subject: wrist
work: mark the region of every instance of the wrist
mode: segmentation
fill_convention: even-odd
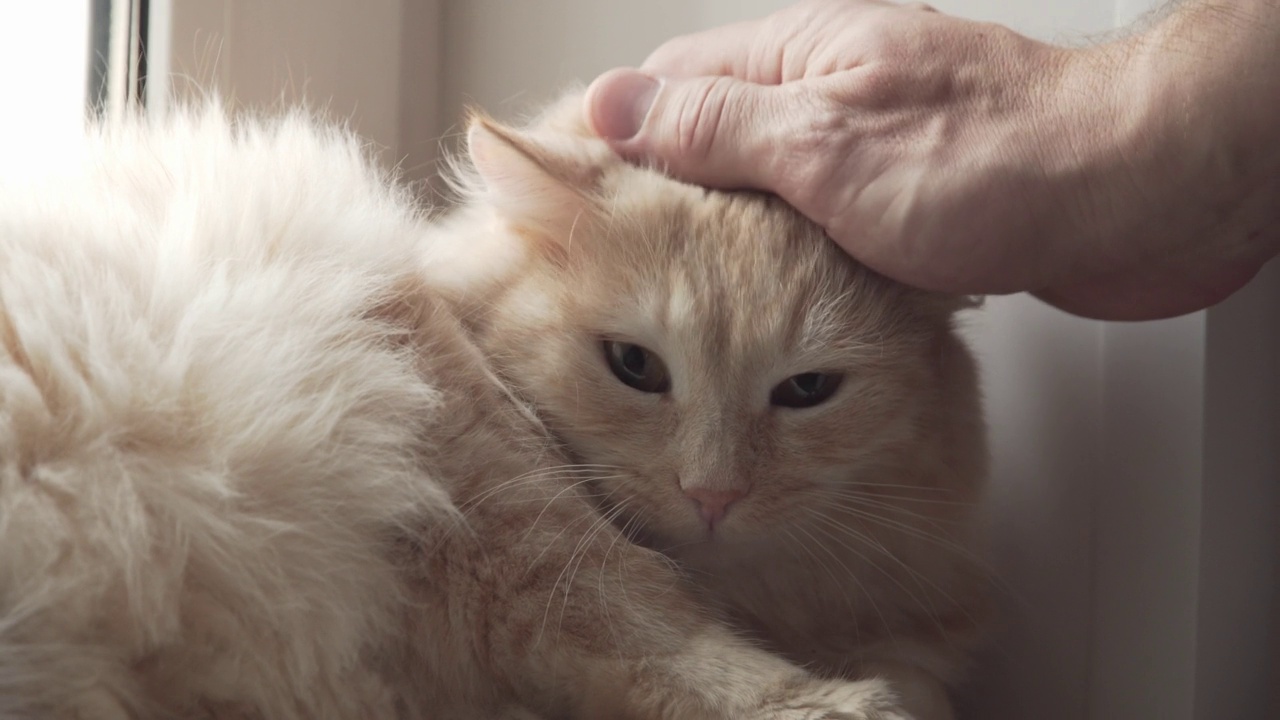
[[[1045,175],[1052,180],[1047,189],[1059,196],[1063,212],[1060,227],[1047,228],[1070,258],[1059,281],[1109,273],[1129,265],[1152,250],[1141,230],[1154,209],[1155,197],[1176,194],[1177,188],[1165,166],[1176,153],[1167,153],[1158,102],[1145,98],[1146,82],[1140,71],[1131,66],[1132,51],[1121,42],[1078,49],[1054,49],[1060,53],[1059,70],[1047,84],[1037,134],[1046,162]]]
[[[1161,219],[1128,232],[1146,236],[1163,235],[1161,255],[1186,255],[1225,260],[1273,254],[1280,243],[1280,144],[1276,128],[1280,127],[1280,4],[1280,0],[1201,0],[1186,3],[1147,32],[1127,39],[1111,50],[1121,57],[1116,86],[1131,105],[1132,131],[1120,139],[1118,151],[1134,160],[1134,179],[1144,183],[1144,217]]]

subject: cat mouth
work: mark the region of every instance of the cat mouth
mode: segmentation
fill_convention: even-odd
[[[729,542],[724,527],[728,518],[722,517],[713,522],[698,518],[693,527],[686,526],[664,532],[660,524],[656,527],[645,515],[643,509],[617,497],[595,478],[584,478],[580,486],[583,497],[589,501],[600,516],[606,518],[633,545],[664,554],[692,546],[718,546]]]

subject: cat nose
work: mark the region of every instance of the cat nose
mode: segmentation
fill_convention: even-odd
[[[746,493],[741,490],[716,490],[701,488],[691,488],[685,490],[685,494],[697,503],[700,514],[704,520],[713,526],[721,521],[725,515],[729,506],[744,497]]]

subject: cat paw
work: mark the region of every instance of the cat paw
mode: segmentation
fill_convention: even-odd
[[[798,687],[791,687],[777,693],[767,699],[763,710],[758,716],[759,720],[914,720],[901,710],[896,697],[887,684],[876,679],[851,682],[825,681],[812,681]]]

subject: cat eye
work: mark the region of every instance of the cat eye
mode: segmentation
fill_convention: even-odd
[[[776,406],[792,408],[808,408],[818,405],[830,398],[838,388],[844,376],[837,374],[811,372],[796,375],[787,379],[774,388],[770,397],[770,403]]]
[[[633,388],[648,393],[662,393],[670,390],[670,381],[667,368],[659,356],[646,348],[630,343],[611,341],[604,341],[603,346],[606,359],[611,370],[620,381]]]

